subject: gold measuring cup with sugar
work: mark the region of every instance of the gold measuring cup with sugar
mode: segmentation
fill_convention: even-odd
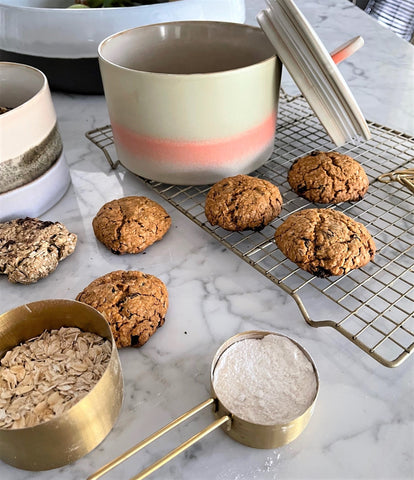
[[[87,478],[87,480],[96,480],[169,431],[208,406],[212,406],[216,420],[204,429],[174,449],[162,458],[136,475],[130,480],[142,480],[211,432],[220,427],[232,438],[240,443],[254,448],[271,449],[282,446],[292,441],[300,435],[308,423],[313,412],[319,388],[319,377],[313,360],[303,347],[288,337],[274,332],[260,331],[248,331],[233,336],[220,346],[213,359],[210,376],[212,396],[131,448]],[[226,384],[231,386],[226,392]]]

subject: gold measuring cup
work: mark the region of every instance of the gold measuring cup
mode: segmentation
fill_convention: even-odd
[[[204,429],[174,449],[162,458],[143,470],[130,480],[142,480],[214,430],[220,427],[232,438],[240,443],[254,448],[271,449],[285,445],[297,438],[307,425],[313,412],[319,388],[319,379],[317,370],[311,357],[302,346],[288,337],[274,332],[260,331],[248,331],[233,336],[220,346],[214,357],[212,363],[210,377],[212,397],[198,405],[134,446],[87,478],[87,480],[96,480],[157,439],[169,431],[205,408],[212,405],[214,414],[217,419]],[[296,345],[304,354],[313,367],[316,381],[316,389],[315,396],[310,406],[299,416],[293,420],[283,424],[265,425],[252,423],[234,415],[223,405],[215,393],[213,383],[215,369],[220,358],[225,351],[235,343],[247,339],[260,339],[267,335],[278,335],[286,338]]]
[[[40,335],[44,330],[58,329],[62,327],[77,327],[84,331],[95,333],[109,340],[112,346],[110,359],[102,376],[89,392],[67,411],[49,420],[35,426],[15,429],[0,429],[0,459],[17,468],[35,471],[52,469],[74,462],[91,451],[105,438],[112,428],[118,416],[123,401],[123,382],[118,352],[108,323],[98,311],[86,304],[71,300],[57,299],[39,301],[22,305],[0,315],[0,358],[9,350],[19,344]]]

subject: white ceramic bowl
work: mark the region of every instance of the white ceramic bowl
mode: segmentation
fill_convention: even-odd
[[[51,88],[82,93],[103,93],[97,58],[98,45],[107,36],[126,29],[147,24],[180,20],[217,20],[243,23],[245,16],[244,0],[177,0],[164,3],[134,7],[85,9],[66,9],[75,2],[71,0],[0,0],[0,60],[17,62],[32,65],[40,69],[47,75]]]
[[[0,106],[11,109],[0,115],[0,219],[13,218],[15,214],[32,216],[40,214],[57,202],[66,190],[69,182],[69,175],[63,155],[63,147],[58,128],[56,115],[47,80],[42,72],[30,66],[0,61]]]
[[[63,196],[66,192],[70,184],[71,180],[69,170],[65,159],[64,152],[52,167],[42,175],[31,182],[13,190],[0,194],[0,222],[6,221],[18,218],[33,217],[38,217],[54,206]]]

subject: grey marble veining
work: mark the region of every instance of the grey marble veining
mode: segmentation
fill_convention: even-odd
[[[43,215],[44,220],[60,220],[79,237],[75,253],[60,264],[54,274],[36,284],[27,286],[9,284],[5,278],[0,278],[0,311],[5,311],[23,303],[48,298],[72,298],[96,277],[115,269],[137,269],[160,277],[169,288],[170,304],[165,324],[143,348],[120,351],[125,383],[125,399],[119,420],[110,434],[96,449],[73,465],[47,472],[23,472],[0,462],[0,480],[82,480],[101,466],[177,416],[209,397],[210,365],[215,352],[224,340],[236,333],[251,329],[271,330],[286,334],[297,340],[310,352],[319,370],[321,387],[314,414],[304,433],[287,447],[271,450],[258,450],[238,445],[219,429],[151,476],[152,480],[197,480],[384,479],[407,480],[414,477],[414,421],[413,398],[414,366],[412,357],[394,370],[380,365],[332,329],[314,329],[306,324],[292,298],[219,244],[136,178],[121,168],[112,172],[100,151],[84,137],[86,131],[110,123],[103,96],[80,96],[55,93],[53,97],[66,157],[71,169],[72,185],[59,203]],[[298,4],[330,50],[355,35],[364,35],[365,47],[339,66],[367,118],[414,135],[413,112],[414,88],[413,47],[378,24],[346,0],[297,0]],[[150,247],[145,254],[115,256],[95,240],[91,222],[100,206],[111,199],[132,194],[145,195],[161,203],[172,216],[172,227],[164,239]],[[120,480],[127,479],[211,422],[214,416],[207,410],[137,455],[103,478]],[[255,15],[265,3],[258,0],[247,0],[247,23],[255,23]],[[320,316],[333,315],[330,306],[320,302]],[[294,88],[286,76],[285,85],[288,90]]]

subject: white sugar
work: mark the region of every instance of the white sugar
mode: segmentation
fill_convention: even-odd
[[[317,380],[313,365],[298,346],[286,337],[271,334],[259,339],[246,339],[235,343],[226,350],[220,358],[215,369],[213,379],[213,386],[219,400],[230,412],[247,421],[257,424],[265,425],[282,424],[290,421],[304,413],[310,406],[315,398],[317,389]]]

